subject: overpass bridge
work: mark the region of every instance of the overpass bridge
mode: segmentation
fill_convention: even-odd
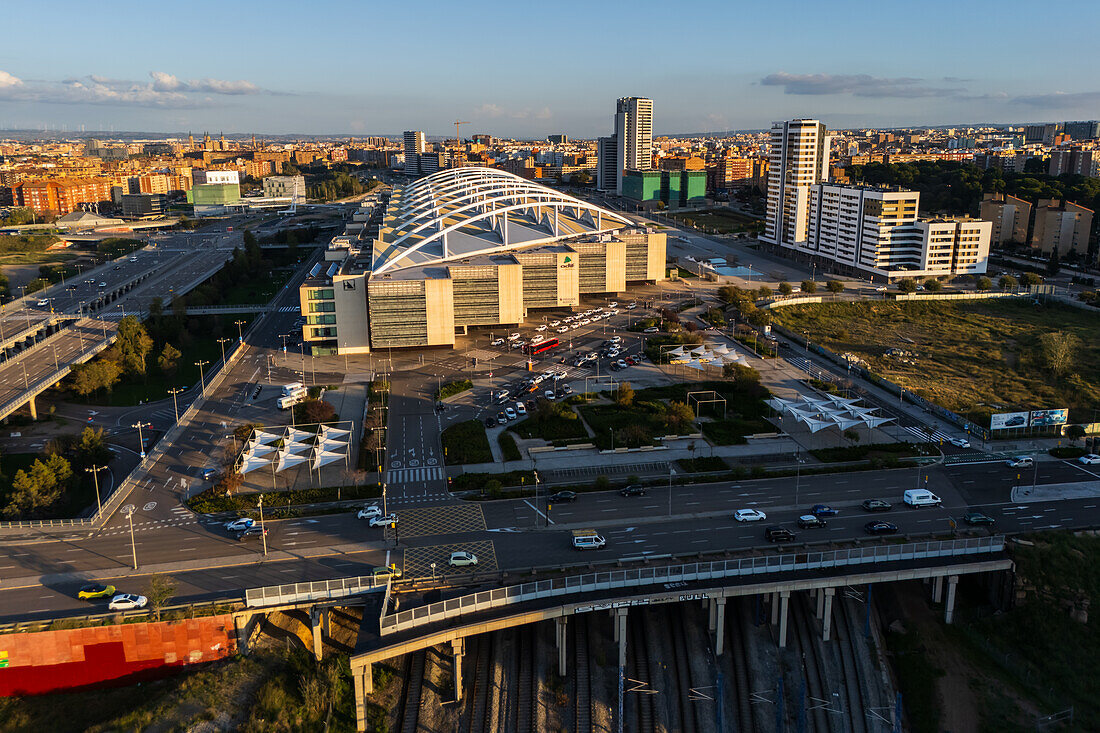
[[[689,602],[705,605],[716,656],[724,653],[725,605],[730,598],[757,596],[768,606],[780,648],[787,644],[789,606],[793,594],[809,594],[823,641],[828,641],[832,630],[833,602],[838,589],[907,580],[922,580],[931,583],[934,602],[945,602],[945,621],[952,623],[957,582],[964,575],[1011,571],[1014,563],[1006,556],[1004,536],[985,536],[900,544],[879,544],[828,550],[798,550],[717,561],[661,566],[650,566],[557,577],[479,591],[409,608],[396,607],[410,594],[396,594],[391,584],[369,577],[253,589],[246,592],[246,604],[258,617],[273,610],[308,607],[313,627],[314,653],[320,655],[322,630],[327,626],[328,609],[335,605],[365,604],[363,627],[351,664],[359,730],[366,729],[366,695],[373,693],[372,664],[447,643],[451,645],[456,700],[462,691],[462,662],[467,637],[548,620],[555,621],[559,674],[564,677],[568,670],[566,635],[570,617],[606,611],[612,616],[620,668],[626,664],[626,620],[630,609]]]

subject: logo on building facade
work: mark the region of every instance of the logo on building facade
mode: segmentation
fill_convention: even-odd
[[[565,256],[563,262],[560,266],[562,269],[569,268],[573,268],[574,264],[571,256]]]

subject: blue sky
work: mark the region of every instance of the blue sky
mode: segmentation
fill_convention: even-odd
[[[618,2],[422,2],[189,0],[160,15],[155,4],[114,0],[91,9],[83,1],[55,0],[51,3],[5,2],[0,62],[0,127],[218,132],[395,134],[405,129],[423,129],[430,135],[453,135],[455,119],[472,121],[463,131],[534,139],[557,131],[584,138],[608,133],[617,96],[649,96],[655,101],[654,132],[667,133],[766,127],[773,119],[817,117],[831,127],[1046,121],[1100,118],[1100,78],[1096,78],[1100,5],[1075,0],[1047,8],[1015,0],[907,3],[894,0],[817,2]]]

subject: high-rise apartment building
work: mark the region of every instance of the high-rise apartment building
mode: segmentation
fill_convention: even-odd
[[[1059,176],[1068,174],[1089,177],[1100,177],[1100,151],[1075,146],[1071,147],[1060,147],[1052,150],[1048,166],[1048,175]]]
[[[998,244],[1013,242],[1022,244],[1026,242],[1029,222],[1032,208],[1030,202],[1010,195],[998,193],[986,193],[980,205],[980,218],[992,222],[991,242]]]
[[[1071,140],[1078,141],[1100,138],[1100,121],[1094,120],[1089,121],[1068,121],[1064,123],[1064,132],[1069,136]]]
[[[825,125],[816,120],[797,119],[773,123],[769,144],[769,168],[765,228],[759,239],[773,245],[792,247],[807,240],[810,187],[826,180],[829,167],[829,149],[830,141]]]
[[[617,99],[613,136],[601,138],[598,147],[598,189],[605,191],[613,191],[622,196],[623,171],[628,170],[648,170],[652,168],[652,127],[653,103],[651,99],[635,97]]]
[[[1040,199],[1035,209],[1035,221],[1030,245],[1046,256],[1056,251],[1061,258],[1073,250],[1082,255],[1087,252],[1094,211],[1071,202],[1062,202],[1058,200]]]
[[[405,163],[404,171],[406,175],[418,175],[420,172],[419,158],[427,149],[426,139],[425,134],[421,131],[404,131],[403,136]]]
[[[1040,144],[1049,146],[1054,144],[1054,139],[1060,130],[1061,125],[1056,123],[1044,123],[1046,124],[1030,125],[1025,126],[1025,143],[1030,144]]]

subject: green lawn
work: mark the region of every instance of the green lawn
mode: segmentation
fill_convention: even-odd
[[[688,212],[681,212],[668,215],[673,219],[689,225],[699,226],[709,230],[714,230],[722,234],[755,231],[762,228],[763,222],[758,219],[744,215],[726,208],[717,208]]]
[[[504,461],[510,461],[521,460],[522,456],[517,444],[514,436],[508,431],[504,431],[499,435],[498,439]]]
[[[276,296],[290,278],[293,270],[285,269],[277,269],[269,272],[269,277],[264,280],[254,280],[239,282],[224,292],[224,298],[218,305],[238,305],[265,304]]]
[[[544,407],[536,407],[530,416],[517,424],[513,429],[520,437],[525,439],[538,438],[548,441],[577,439],[587,437],[587,433],[580,419],[575,412],[559,405],[554,409],[549,404]]]
[[[441,435],[446,465],[477,463],[487,463],[493,461],[491,450],[484,426],[479,420],[470,420],[452,426],[444,430]]]
[[[463,379],[450,382],[441,386],[437,394],[435,399],[444,399],[464,392],[473,388],[473,384],[471,380],[467,379]]]
[[[1100,403],[1100,314],[1055,304],[1037,306],[1026,300],[980,300],[956,302],[866,302],[792,306],[771,311],[779,323],[797,333],[808,330],[810,340],[838,353],[850,352],[866,360],[872,371],[982,425],[988,425],[990,413],[1032,409],[1070,407],[1070,422],[1090,422]],[[1068,373],[1056,377],[1047,367],[1040,348],[1040,336],[1057,330],[1074,335],[1079,341]],[[914,353],[908,362],[885,355],[891,347]]]

